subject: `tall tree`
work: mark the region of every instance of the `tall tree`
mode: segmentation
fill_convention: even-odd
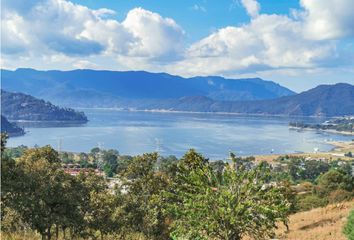
[[[126,222],[132,231],[139,232],[145,235],[149,239],[166,239],[168,238],[166,218],[162,202],[162,191],[168,187],[168,178],[166,174],[156,171],[156,165],[158,158],[157,152],[135,157],[129,165],[125,173],[121,176],[124,181],[123,188],[126,194],[124,194],[125,200]]]
[[[271,236],[278,220],[286,221],[289,205],[284,195],[281,187],[268,182],[269,176],[269,169],[262,165],[252,169],[248,170],[239,163],[236,158],[232,155],[233,162],[226,165],[221,175],[216,172],[211,168],[209,163],[199,154],[194,151],[189,151],[182,159],[179,165],[174,185],[166,195],[172,200],[168,203],[170,212],[174,218],[171,226],[172,230],[172,235],[177,238],[186,239],[216,239],[237,240],[247,235],[257,239]]]

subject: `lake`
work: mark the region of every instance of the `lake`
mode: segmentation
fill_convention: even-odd
[[[288,128],[289,121],[321,122],[325,119],[311,118],[264,117],[243,116],[224,114],[196,113],[171,113],[122,111],[111,109],[79,109],[84,111],[89,119],[89,123],[82,125],[70,125],[59,127],[52,124],[24,124],[27,132],[25,136],[9,138],[8,146],[12,147],[20,145],[32,146],[36,145],[41,146],[49,144],[58,149],[75,152],[87,152],[98,145],[106,149],[115,148],[122,154],[136,155],[147,152],[158,151],[162,155],[171,155],[182,156],[188,149],[193,148],[211,159],[226,159],[230,151],[242,156],[260,154],[268,154],[272,152],[282,154],[301,152],[313,152],[316,147],[321,151],[328,151],[333,147],[325,142],[335,140],[350,140],[354,137],[330,133],[311,131],[296,131]]]

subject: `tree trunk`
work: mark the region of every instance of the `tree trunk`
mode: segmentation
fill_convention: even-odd
[[[51,240],[51,227],[49,227],[47,233],[47,240]]]
[[[63,239],[66,240],[66,231],[65,227],[62,228],[63,234]]]
[[[73,232],[71,227],[70,230],[70,238],[73,239]]]
[[[57,224],[55,229],[56,233],[55,231],[56,239],[57,240],[58,240],[59,232],[59,228]]]

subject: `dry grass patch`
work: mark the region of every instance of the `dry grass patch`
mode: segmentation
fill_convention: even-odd
[[[350,211],[354,206],[354,200],[351,201],[337,204],[329,205],[323,208],[319,208],[313,209],[309,211],[297,213],[290,216],[290,221],[289,225],[290,229],[286,234],[286,228],[282,224],[276,232],[278,239],[305,240],[347,240],[342,232],[343,227],[346,221],[348,215]]]

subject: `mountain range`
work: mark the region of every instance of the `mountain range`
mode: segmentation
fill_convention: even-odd
[[[39,71],[32,69],[18,69],[14,71],[1,70],[2,78],[2,88],[9,91],[22,92],[30,95],[48,100],[56,104],[71,106],[82,106],[86,107],[101,106],[115,106],[124,104],[131,101],[136,102],[145,102],[145,100],[177,99],[182,97],[205,96],[217,101],[256,100],[272,99],[284,96],[294,95],[294,92],[271,81],[266,81],[258,78],[242,79],[228,79],[213,76],[207,77],[202,77],[184,78],[163,73],[152,73],[141,71],[129,71],[125,72],[111,71],[82,70],[64,71]]]
[[[248,114],[271,115],[305,116],[335,116],[354,115],[354,86],[346,83],[339,83],[334,85],[321,85],[309,90],[296,95],[283,97],[277,99],[248,101],[217,101],[203,96],[189,97],[184,97],[179,99],[162,102],[151,102],[141,106],[138,106],[137,109],[155,109],[175,111],[218,112]]]
[[[292,91],[273,82],[257,78],[249,79],[227,79],[220,77],[204,77],[184,78],[163,73],[135,72],[123,72],[84,70],[62,71],[39,71],[31,69],[19,69],[15,71],[2,70],[2,88],[7,90],[23,92],[38,97],[58,103],[62,106],[81,107],[114,107],[127,109],[146,110],[186,111],[199,112],[219,112],[245,114],[304,116],[333,116],[354,115],[354,86],[346,83],[340,83],[333,85],[321,85],[307,91],[297,94]]]

